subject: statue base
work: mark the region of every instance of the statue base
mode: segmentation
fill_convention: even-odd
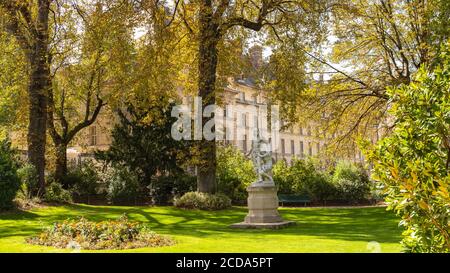
[[[278,211],[278,205],[277,189],[273,183],[263,182],[254,183],[247,188],[248,194],[248,207],[249,211],[243,222],[231,225],[232,228],[270,228],[275,229],[284,227],[295,224],[295,222],[283,220]]]

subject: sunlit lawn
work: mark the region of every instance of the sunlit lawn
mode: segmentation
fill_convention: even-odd
[[[41,208],[23,212],[0,213],[0,252],[65,252],[70,251],[53,248],[29,245],[25,243],[25,238],[38,233],[43,227],[48,226],[56,221],[83,216],[91,220],[98,221],[118,218],[122,213],[127,213],[130,219],[148,224],[152,229],[159,233],[172,236],[178,242],[175,246],[156,248],[150,248],[127,250],[133,252],[369,252],[368,243],[374,240],[380,244],[382,252],[401,252],[401,247],[399,243],[401,231],[396,216],[380,207],[368,208],[281,208],[280,212],[285,219],[297,222],[296,226],[278,230],[245,230],[228,228],[230,224],[242,221],[246,213],[246,208],[236,207],[232,209],[218,212],[192,211],[181,210],[173,207],[118,207],[75,205],[66,206]]]

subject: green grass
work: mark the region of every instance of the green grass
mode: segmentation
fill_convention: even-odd
[[[368,208],[284,208],[280,209],[282,216],[288,220],[296,221],[298,225],[279,230],[245,230],[228,228],[230,224],[242,221],[246,213],[246,208],[236,207],[232,209],[218,212],[192,211],[181,210],[173,207],[116,207],[77,205],[51,207],[36,209],[30,211],[0,213],[0,252],[67,252],[69,250],[30,245],[25,243],[25,238],[39,233],[43,227],[48,226],[57,221],[84,216],[90,220],[99,221],[109,219],[115,219],[126,212],[130,219],[147,224],[158,233],[172,236],[178,242],[175,246],[156,248],[148,248],[128,250],[122,252],[370,252],[367,247],[369,242],[374,241],[380,243],[382,252],[401,252],[401,247],[399,243],[401,230],[398,226],[398,220],[396,216],[380,207]]]

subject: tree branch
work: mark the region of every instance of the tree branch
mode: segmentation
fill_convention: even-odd
[[[96,120],[102,108],[106,105],[103,101],[98,95],[97,97],[97,104],[95,109],[91,117],[83,121],[76,125],[73,129],[69,131],[65,140],[67,144],[68,143],[72,140],[77,133],[83,129],[93,124]]]
[[[60,134],[58,133],[56,129],[54,116],[55,108],[53,90],[54,89],[50,88],[48,94],[48,110],[47,112],[48,120],[47,124],[49,133],[55,143],[60,143],[62,142],[62,138]]]
[[[258,15],[255,21],[249,20],[243,17],[233,17],[229,19],[221,25],[219,29],[221,34],[225,33],[227,30],[235,26],[241,26],[255,31],[259,31],[265,24],[266,17],[272,12],[276,10],[271,8],[274,6],[279,5],[279,3],[272,0],[263,0],[260,8],[259,9]],[[226,1],[228,0],[223,0]]]

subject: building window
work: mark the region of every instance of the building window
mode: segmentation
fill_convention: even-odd
[[[300,141],[300,157],[304,157],[305,156],[305,152],[303,146],[303,141]]]
[[[247,114],[243,113],[245,114],[242,114],[241,119],[242,117],[242,123],[243,127],[247,128],[246,127],[248,126],[247,117],[248,117]]]
[[[281,143],[282,155],[285,155],[285,140],[283,139],[281,139]]]
[[[91,126],[89,129],[89,135],[90,145],[93,146],[97,145],[97,131],[96,126]]]
[[[299,129],[299,133],[302,137],[303,135],[303,127],[300,126]]]
[[[308,153],[310,157],[311,156],[313,155],[313,151],[312,144],[310,141],[308,144],[308,151],[309,149]]]
[[[307,131],[307,135],[309,136],[313,135],[312,134],[311,126],[308,126]]]
[[[242,92],[240,94],[240,99],[241,101],[245,101],[245,94],[246,93]]]
[[[294,140],[291,140],[291,154],[294,155],[295,153],[295,145]]]

